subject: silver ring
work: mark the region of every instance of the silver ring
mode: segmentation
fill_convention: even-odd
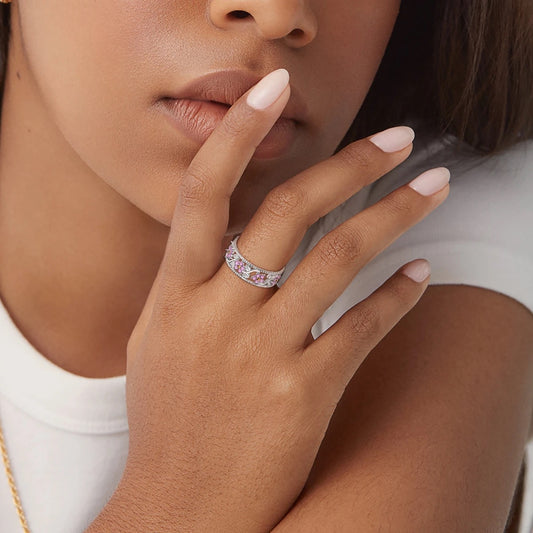
[[[225,257],[226,263],[235,274],[245,281],[253,285],[264,288],[269,288],[275,285],[281,277],[286,267],[278,271],[272,271],[261,268],[245,259],[240,253],[237,247],[237,242],[240,236],[238,234],[230,243],[226,251]]]

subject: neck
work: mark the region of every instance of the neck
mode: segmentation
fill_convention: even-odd
[[[169,225],[148,215],[114,189],[74,149],[78,131],[65,136],[57,126],[61,118],[61,106],[45,101],[41,88],[35,80],[22,47],[16,9],[12,13],[12,38],[9,47],[0,129],[0,298],[20,331],[39,352],[55,364],[72,373],[87,377],[102,378],[126,374],[127,344],[154,282],[168,240]],[[253,178],[243,179],[232,196],[227,232],[222,247],[226,247],[234,234],[240,233],[274,183],[266,177],[272,173],[268,163],[256,165]],[[280,183],[298,169],[296,163],[275,174]],[[79,142],[86,150],[87,140]]]

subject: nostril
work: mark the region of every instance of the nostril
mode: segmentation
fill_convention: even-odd
[[[228,16],[239,19],[248,18],[246,17],[250,16],[248,12],[241,10],[235,10],[228,14]]]

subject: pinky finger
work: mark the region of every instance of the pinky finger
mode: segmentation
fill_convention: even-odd
[[[300,359],[301,373],[305,375],[304,380],[314,390],[328,391],[332,395],[335,403],[340,399],[346,387],[359,367],[370,352],[400,320],[406,314],[415,306],[427,287],[430,279],[430,263],[424,259],[417,259],[402,266],[388,279],[369,296],[347,311],[328,329],[304,349]]]

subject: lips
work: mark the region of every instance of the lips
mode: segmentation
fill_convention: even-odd
[[[161,108],[166,116],[177,130],[199,144],[203,144],[222,120],[229,109],[229,105],[202,100],[195,100],[183,98],[179,99],[166,98],[161,100]],[[268,159],[282,156],[290,149],[297,135],[297,126],[294,120],[280,117],[275,123],[267,135],[257,147],[253,157],[260,159]]]
[[[261,80],[263,76],[257,75],[247,71],[239,70],[228,70],[209,73],[192,81],[182,89],[176,92],[166,95],[166,98],[210,101],[232,106],[244,93]],[[307,107],[298,89],[291,84],[291,96],[281,115],[282,118],[290,119],[300,123],[305,121],[308,113]]]
[[[204,143],[224,117],[230,107],[247,91],[263,78],[245,71],[222,71],[207,74],[193,81],[177,92],[168,94],[156,103],[177,130],[199,144]],[[291,86],[291,96],[283,112],[261,143],[257,146],[253,157],[261,159],[280,157],[288,152],[298,135],[299,125],[305,121],[307,116],[307,108],[297,89]]]

